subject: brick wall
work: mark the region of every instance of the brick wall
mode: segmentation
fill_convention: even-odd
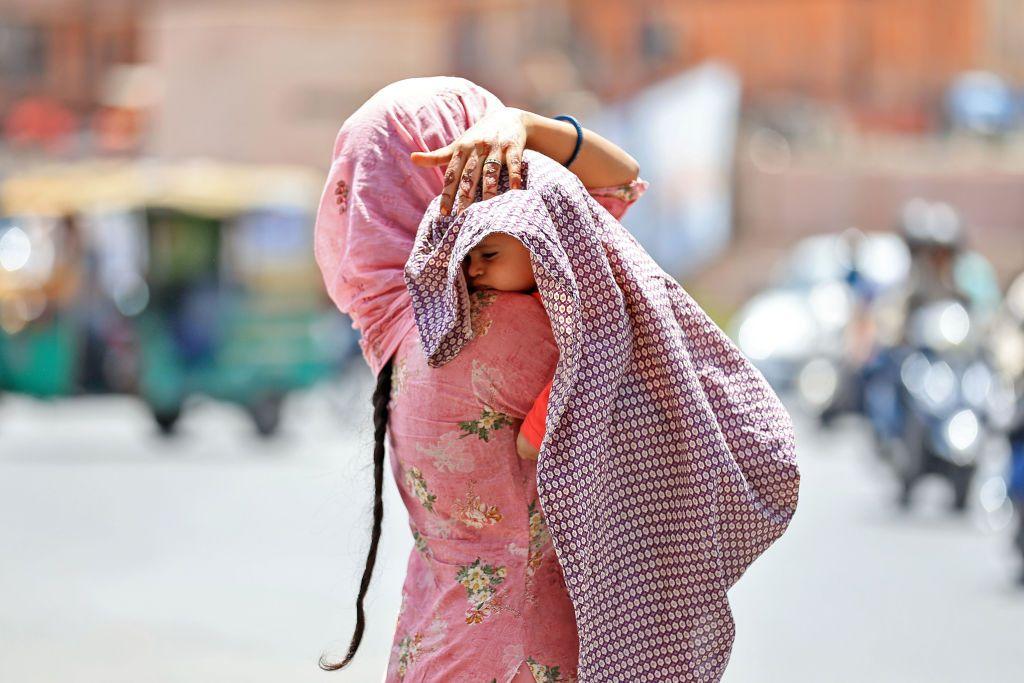
[[[634,89],[636,79],[656,78],[661,70],[673,70],[706,59],[720,59],[734,66],[743,78],[748,96],[755,99],[779,90],[793,91],[851,105],[894,109],[919,106],[932,100],[953,73],[979,65],[987,51],[987,0],[695,0],[661,3],[625,3],[614,0],[587,0],[574,4],[574,19],[615,65],[603,77],[619,84],[619,91]],[[649,73],[644,73],[643,24],[657,25],[676,47],[673,56]]]

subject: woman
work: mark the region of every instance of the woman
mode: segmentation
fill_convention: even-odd
[[[506,167],[508,186],[521,189],[524,147],[564,160],[573,154],[578,134],[571,125],[503,107],[492,94],[460,78],[408,79],[385,87],[346,121],[336,141],[333,164],[317,220],[316,252],[330,295],[362,331],[361,347],[378,381],[373,399],[375,427],[375,503],[372,541],[358,596],[356,632],[345,660],[328,669],[345,667],[359,646],[364,626],[362,603],[374,566],[382,512],[381,494],[385,432],[390,431],[392,471],[409,512],[414,539],[387,676],[387,681],[486,681],[575,680],[578,646],[573,609],[536,493],[536,462],[517,457],[514,437],[523,415],[554,370],[557,351],[544,309],[531,296],[480,291],[470,303],[474,339],[448,365],[428,368],[403,274],[418,227],[432,199],[442,194],[436,209],[445,216],[466,211],[479,188],[482,201],[497,195],[500,169]],[[603,206],[617,218],[645,190],[633,159],[609,142],[587,130],[572,169]]]

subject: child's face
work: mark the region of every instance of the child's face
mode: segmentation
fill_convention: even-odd
[[[529,291],[536,287],[531,264],[530,251],[517,239],[508,234],[495,232],[487,236],[469,252],[464,261],[463,266],[472,290],[485,288],[506,291]]]

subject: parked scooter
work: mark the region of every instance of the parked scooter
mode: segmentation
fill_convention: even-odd
[[[885,424],[879,432],[884,449],[901,482],[900,504],[909,505],[913,488],[927,474],[937,474],[949,480],[954,492],[953,506],[957,510],[965,509],[973,476],[994,428],[989,416],[1002,408],[993,404],[1001,395],[992,391],[995,381],[991,365],[975,344],[979,334],[967,310],[960,301],[949,299],[930,303],[913,312],[908,322],[907,344],[893,353],[899,373],[885,372],[880,374],[872,387],[876,395],[889,389],[877,383],[897,379],[890,397],[898,414],[876,418],[875,424]]]
[[[984,258],[966,248],[963,222],[954,208],[947,204],[916,199],[905,204],[900,219],[900,232],[911,253],[911,267],[907,283],[875,302],[877,351],[865,367],[865,407],[875,431],[879,454],[892,464],[902,484],[900,502],[907,506],[915,483],[928,474],[940,474],[953,485],[955,509],[965,509],[970,486],[979,459],[989,443],[993,415],[999,414],[999,403],[1006,394],[992,390],[998,383],[981,341],[1001,296],[992,269]]]
[[[818,421],[822,427],[829,427],[835,419],[845,414],[862,414],[864,410],[864,383],[863,368],[870,358],[875,334],[871,308],[876,297],[905,277],[910,257],[903,242],[893,234],[867,234],[852,228],[840,234],[836,245],[838,273],[836,284],[841,284],[844,292],[843,323],[828,344],[820,345],[815,354],[800,368],[796,380],[797,393],[804,410]]]
[[[859,368],[870,349],[871,331],[861,323],[870,322],[864,314],[866,305],[872,297],[905,279],[909,261],[907,249],[898,236],[891,233],[864,233],[851,229],[839,234],[823,234],[804,238],[774,269],[771,287],[759,293],[744,305],[731,322],[730,331],[739,346],[780,393],[794,392],[804,411],[826,424],[841,413],[858,409],[860,403]]]

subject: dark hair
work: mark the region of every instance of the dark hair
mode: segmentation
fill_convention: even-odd
[[[390,358],[378,374],[376,387],[372,396],[375,444],[373,453],[374,475],[374,492],[373,521],[370,544],[356,602],[356,623],[354,633],[347,654],[341,662],[332,664],[327,662],[325,656],[321,656],[319,663],[320,668],[326,671],[334,671],[344,668],[350,663],[357,651],[361,642],[365,625],[363,602],[373,573],[381,531],[383,512],[382,492],[385,448],[385,437],[389,414],[389,404],[392,380],[392,361]]]

